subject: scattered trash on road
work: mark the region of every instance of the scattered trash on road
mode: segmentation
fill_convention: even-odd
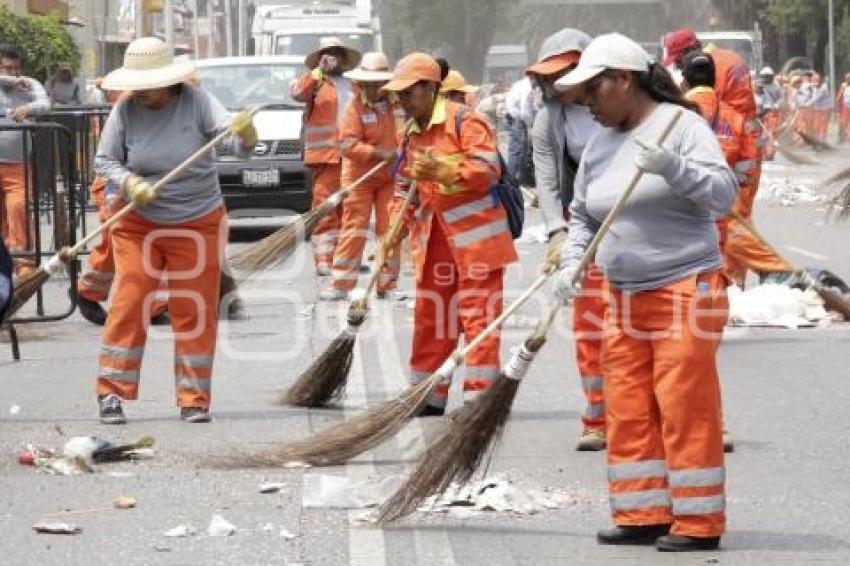
[[[186,524],[181,524],[165,532],[163,536],[171,538],[186,538],[190,536],[195,536],[197,533],[197,529],[190,525]]]
[[[135,498],[126,496],[120,496],[114,500],[113,505],[118,509],[131,509],[137,506],[137,501]]]
[[[281,482],[266,482],[261,484],[258,489],[260,494],[271,494],[280,492],[285,486],[285,484]]]
[[[230,536],[236,533],[236,526],[230,523],[220,514],[214,514],[207,529],[208,535],[214,537],[221,537]]]
[[[730,308],[730,323],[737,326],[779,327],[793,329],[805,327],[824,326],[830,324],[830,315],[824,308],[822,299],[812,290],[803,291],[783,285],[764,284],[742,292],[737,286],[729,286],[728,293]]]
[[[42,534],[57,534],[74,535],[82,533],[82,528],[72,523],[52,522],[40,522],[33,525],[32,527],[35,532]]]
[[[286,540],[293,540],[299,536],[295,534],[282,527],[281,528],[279,534],[279,536],[285,539]]]
[[[10,406],[9,411],[9,415],[14,416],[20,413],[21,409],[20,405],[14,404]]]
[[[305,508],[358,509],[377,506],[384,499],[390,495],[399,484],[399,477],[388,477],[379,482],[359,481],[354,481],[347,477],[308,473],[303,475],[303,496],[302,503]]]

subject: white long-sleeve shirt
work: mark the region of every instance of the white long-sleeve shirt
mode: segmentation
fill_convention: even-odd
[[[534,98],[533,93],[534,87],[531,81],[528,77],[524,78],[514,83],[506,96],[505,103],[506,112],[514,119],[522,120],[529,128],[533,123],[535,111],[534,110]]]
[[[711,129],[702,117],[684,109],[683,114],[663,146],[679,158],[663,175],[644,174],[623,210],[601,242],[595,257],[613,286],[626,291],[640,291],[656,289],[698,273],[719,269],[722,265],[716,219],[726,216],[737,196],[738,184]],[[563,251],[565,262],[576,262],[581,258],[604,219],[628,185],[636,170],[635,155],[639,147],[635,139],[652,146],[680,107],[661,103],[645,121],[629,132],[607,128],[590,140],[584,152],[575,181],[575,193],[570,209],[569,235]]]
[[[0,77],[0,125],[10,125],[18,123],[7,116],[10,111],[21,106],[27,106],[32,117],[48,110],[49,106],[49,100],[43,87],[37,80],[26,77],[16,77],[4,75]],[[0,162],[20,163],[25,161],[23,150],[23,140],[21,131],[0,131]],[[22,79],[29,85],[27,89],[20,89],[17,85]]]

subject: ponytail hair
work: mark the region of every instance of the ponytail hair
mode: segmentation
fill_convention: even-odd
[[[637,82],[638,87],[654,100],[660,103],[667,103],[679,106],[695,112],[699,113],[698,105],[686,99],[668,71],[661,65],[657,63],[651,63],[648,71],[634,72]]]
[[[441,80],[445,80],[451,68],[447,60],[443,58],[437,58],[435,59],[438,64],[440,68],[440,72]]]

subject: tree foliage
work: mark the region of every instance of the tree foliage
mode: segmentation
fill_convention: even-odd
[[[17,16],[4,6],[0,6],[0,42],[13,44],[22,51],[23,74],[44,82],[59,62],[69,62],[75,71],[79,68],[81,56],[71,36],[56,17],[36,15],[25,17]]]

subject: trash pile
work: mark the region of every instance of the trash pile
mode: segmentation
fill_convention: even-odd
[[[97,437],[73,437],[66,442],[61,453],[52,448],[27,444],[25,450],[18,455],[18,462],[23,465],[33,466],[38,470],[48,474],[66,476],[95,473],[95,464],[152,458],[154,454],[153,447],[155,441],[153,437],[145,436],[133,444],[116,445],[108,440]]]
[[[729,286],[728,293],[730,308],[730,324],[737,326],[777,327],[795,329],[804,327],[827,326],[832,323],[832,317],[824,307],[823,300],[812,290],[803,291],[780,284],[764,284],[742,292],[737,286]]]
[[[771,198],[777,200],[783,207],[792,207],[798,204],[813,204],[826,203],[829,199],[828,195],[819,194],[816,190],[816,184],[812,181],[797,181],[793,182],[786,178],[785,180],[768,184],[767,186],[760,190],[756,198],[759,200],[767,198]]]

